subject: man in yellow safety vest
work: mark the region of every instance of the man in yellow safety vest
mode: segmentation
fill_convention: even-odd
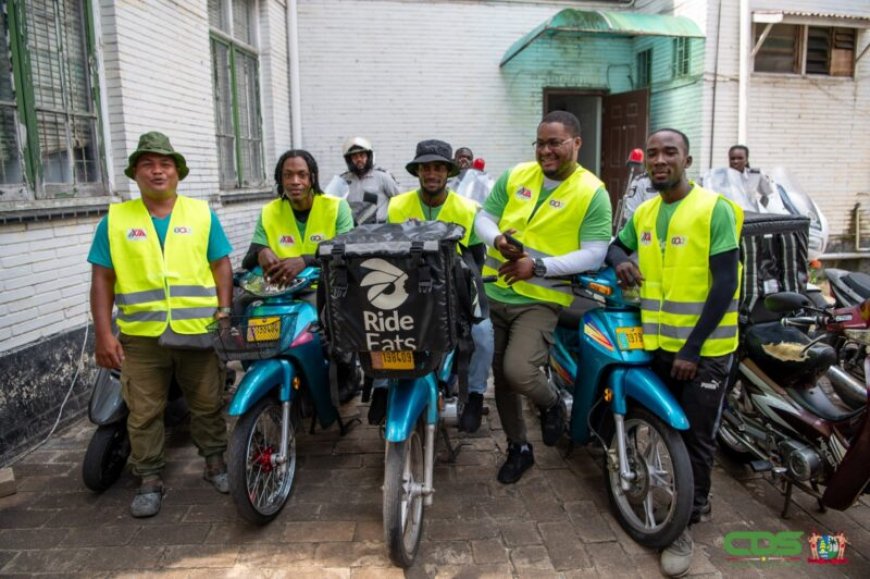
[[[97,365],[121,369],[122,394],[129,409],[127,420],[133,471],[143,481],[129,509],[134,517],[155,516],[160,510],[163,494],[162,471],[165,465],[163,414],[173,376],[183,392],[191,413],[191,436],[206,462],[204,477],[221,493],[230,492],[223,455],[227,445],[226,425],[221,412],[224,373],[215,354],[207,328],[214,318],[227,317],[232,296],[232,271],[228,255],[232,249],[217,218],[206,201],[177,195],[177,185],[189,173],[184,157],[175,151],[166,136],[157,132],[143,133],[124,173],[138,184],[141,198],[110,206],[108,215],[98,225],[88,259],[92,266],[91,308],[95,328]],[[111,323],[113,304],[118,307],[117,324],[121,335],[114,336]]]
[[[689,429],[681,432],[691,460],[694,480],[694,500],[690,526],[710,512],[709,495],[717,429],[733,356],[738,344],[739,236],[743,220],[742,209],[731,201],[688,180],[685,172],[692,164],[687,136],[676,129],[662,129],[650,134],[646,144],[646,169],[652,185],[660,195],[641,203],[608,251],[608,263],[614,265],[621,285],[640,286],[644,349],[654,352],[653,368],[679,401],[689,420]],[[669,576],[681,576],[688,571],[693,551],[692,538],[688,528],[661,555],[662,571]],[[637,266],[627,255],[637,252]]]
[[[499,178],[475,221],[476,233],[489,247],[483,271],[484,276],[499,274],[499,282],[486,285],[495,337],[493,370],[497,408],[508,442],[508,457],[496,477],[504,484],[515,483],[534,462],[532,446],[527,440],[521,396],[529,397],[541,412],[542,439],[545,445],[554,446],[566,430],[566,410],[558,394],[549,384],[541,368],[546,365],[560,311],[572,303],[573,297],[569,286],[549,278],[579,273],[600,267],[610,239],[611,207],[608,194],[601,181],[576,161],[582,143],[580,122],[572,113],[555,111],[546,115],[538,126],[534,146],[536,161],[517,165]]]

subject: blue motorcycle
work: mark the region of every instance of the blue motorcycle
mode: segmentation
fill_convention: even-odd
[[[455,461],[456,449],[451,446],[445,424],[444,416],[456,417],[456,395],[450,388],[455,381],[453,374],[454,352],[444,355],[436,370],[417,378],[389,379],[384,435],[386,440],[385,471],[383,489],[383,513],[384,535],[390,559],[398,566],[406,568],[412,565],[421,539],[424,507],[432,504],[434,491],[433,480],[437,431],[441,432],[446,443],[450,462]],[[390,352],[371,352],[375,356],[389,356]],[[395,360],[394,364],[398,370],[402,360]]]
[[[256,524],[267,524],[280,513],[293,489],[297,469],[295,432],[305,407],[311,407],[322,428],[327,428],[337,420],[344,434],[345,428],[332,401],[329,386],[329,365],[318,330],[318,317],[316,307],[301,297],[306,293],[313,295],[312,285],[319,279],[319,268],[307,267],[287,286],[276,286],[267,282],[259,268],[241,279],[240,286],[244,291],[245,313],[214,323],[215,348],[223,360],[242,360],[246,370],[230,404],[228,414],[239,418],[229,440],[228,469],[231,494],[241,518]]]
[[[584,444],[596,439],[604,449],[609,501],[621,526],[638,543],[651,548],[661,548],[670,544],[688,524],[692,509],[693,477],[689,456],[679,431],[688,429],[689,422],[678,402],[662,381],[650,368],[653,355],[643,349],[642,326],[638,309],[626,300],[611,268],[596,273],[578,276],[572,280],[575,294],[593,299],[598,306],[582,314],[566,309],[560,318],[549,360],[549,376],[569,409],[571,442]]]

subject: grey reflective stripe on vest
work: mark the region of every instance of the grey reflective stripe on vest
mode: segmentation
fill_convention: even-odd
[[[651,336],[658,336],[658,323],[643,323],[642,328],[644,334]]]
[[[205,318],[209,318],[213,316],[215,312],[216,307],[192,307],[190,308],[172,308],[172,319],[180,321],[183,320],[191,320]]]
[[[120,306],[133,305],[164,300],[166,296],[164,289],[157,289],[155,290],[148,290],[136,292],[124,293],[115,294],[115,303]]]
[[[210,287],[191,285],[170,286],[170,293],[171,297],[216,297],[216,287]]]
[[[658,300],[648,299],[641,299],[641,309],[655,313],[659,311],[665,313],[681,315],[701,315],[704,306],[706,302],[684,302],[664,301],[661,306],[661,310],[659,310],[659,304]],[[738,311],[738,302],[735,298],[729,305],[728,310],[724,313],[732,313]]]
[[[681,340],[687,340],[694,329],[693,327],[678,327],[661,324],[658,329],[659,336]],[[736,325],[718,326],[706,339],[726,339],[733,338],[737,336],[738,329]],[[646,331],[646,326],[643,330]]]
[[[164,311],[145,311],[128,313],[120,310],[118,314],[118,319],[125,322],[162,322],[167,320],[167,313]],[[213,313],[214,309],[211,310]]]
[[[537,277],[533,277],[526,280],[522,280],[523,282],[547,289],[570,295],[572,295],[571,285],[565,280],[557,280]],[[485,265],[497,270],[502,264],[492,257],[486,256]]]

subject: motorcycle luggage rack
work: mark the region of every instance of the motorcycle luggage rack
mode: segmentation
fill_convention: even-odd
[[[215,352],[222,361],[241,360],[261,360],[275,357],[284,349],[282,337],[287,334],[287,329],[293,325],[296,314],[280,314],[259,317],[239,316],[232,316],[216,321],[209,325],[208,330],[212,333]]]

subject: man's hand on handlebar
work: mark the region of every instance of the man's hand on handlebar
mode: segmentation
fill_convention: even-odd
[[[303,258],[299,257],[280,260],[275,263],[271,264],[268,268],[264,267],[264,271],[266,279],[269,283],[284,287],[290,285],[296,277],[305,267],[305,262]]]
[[[627,261],[620,264],[615,267],[615,272],[621,286],[626,287],[642,286],[644,279],[639,269],[635,263],[631,261]]]

